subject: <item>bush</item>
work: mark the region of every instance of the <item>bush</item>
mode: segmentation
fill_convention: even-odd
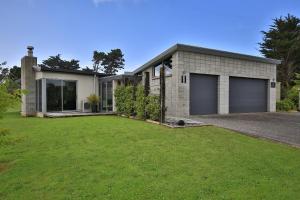
[[[153,120],[157,120],[155,121],[159,120],[160,114],[160,107],[159,96],[151,95],[150,94],[147,98],[146,112],[150,119]]]
[[[287,95],[287,99],[291,100],[293,102],[294,106],[294,107],[298,108],[299,104],[299,92],[297,88],[295,87],[291,88],[289,91],[288,89]]]
[[[10,81],[8,80],[2,80],[4,81],[0,83],[0,117],[1,117],[3,113],[7,111],[9,108],[13,108],[21,102],[21,96],[22,94],[26,94],[26,91],[17,89],[18,90],[14,90],[10,91],[9,89],[9,85]]]
[[[98,104],[100,101],[99,95],[98,97],[96,94],[91,94],[91,95],[87,97],[88,102],[92,105],[98,105]]]
[[[286,99],[276,102],[276,109],[279,111],[289,111],[293,109],[294,109],[295,106],[292,100],[288,99]]]
[[[115,90],[114,97],[115,95],[115,102],[116,108],[118,113],[127,115],[128,116],[132,115],[134,111],[134,87],[132,86],[118,86]]]
[[[146,100],[145,94],[144,87],[143,85],[138,85],[136,91],[136,96],[135,107],[135,111],[137,115],[137,118],[141,119],[145,119],[146,117],[145,113],[147,101]]]
[[[114,92],[115,99],[115,103],[116,109],[118,113],[123,114],[125,111],[125,86],[117,86]]]
[[[124,102],[124,114],[127,116],[131,116],[134,112],[134,87],[132,86],[126,86],[125,89],[124,96],[125,94],[124,99],[125,97]]]

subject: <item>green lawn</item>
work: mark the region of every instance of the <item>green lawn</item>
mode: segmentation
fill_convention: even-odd
[[[10,113],[0,120],[0,128],[10,128],[11,134],[2,137],[2,142],[0,148],[0,199],[111,199],[115,200],[124,199],[176,199],[180,200],[191,199],[300,199],[300,150],[286,145],[250,137],[219,128],[213,127],[206,127],[179,129],[172,129],[134,120],[111,116],[84,117],[55,119],[23,118],[16,113]]]

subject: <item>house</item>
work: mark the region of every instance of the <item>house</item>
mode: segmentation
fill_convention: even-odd
[[[270,59],[259,57],[181,44],[176,44],[140,67],[135,70],[131,73],[125,73],[121,75],[107,76],[105,74],[75,70],[64,70],[37,67],[37,58],[33,56],[33,47],[28,47],[28,55],[22,58],[21,66],[22,70],[22,89],[26,89],[30,91],[27,95],[23,95],[22,110],[22,115],[26,116],[31,115],[36,115],[43,116],[46,112],[79,111],[84,112],[89,110],[85,99],[91,94],[99,95],[101,100],[100,107],[100,112],[107,112],[116,111],[114,103],[114,89],[119,85],[135,81],[145,85],[148,80],[151,94],[159,94],[160,86],[159,81],[159,72],[163,63],[165,67],[166,79],[166,116],[186,117],[193,115],[222,114],[235,113],[262,112],[276,112],[276,65],[281,63],[279,60]]]

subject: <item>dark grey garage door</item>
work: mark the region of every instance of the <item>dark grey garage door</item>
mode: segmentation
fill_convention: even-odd
[[[266,112],[267,110],[267,80],[261,79],[240,78],[238,77],[230,77],[229,82],[229,112],[232,113],[236,113],[259,112]]]
[[[190,115],[199,115],[212,114],[216,114],[217,112],[217,104],[218,100],[217,91],[218,76],[211,75],[195,74],[190,74]]]

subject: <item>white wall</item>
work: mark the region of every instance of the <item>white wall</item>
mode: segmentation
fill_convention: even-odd
[[[77,110],[81,110],[82,101],[86,101],[88,96],[95,93],[97,96],[99,92],[98,85],[99,87],[98,81],[98,77],[96,77],[95,82],[96,89],[95,87],[94,89],[94,76],[92,75],[82,75],[72,74],[62,73],[44,72],[36,72],[36,79],[48,79],[67,80],[72,80],[77,81]]]

